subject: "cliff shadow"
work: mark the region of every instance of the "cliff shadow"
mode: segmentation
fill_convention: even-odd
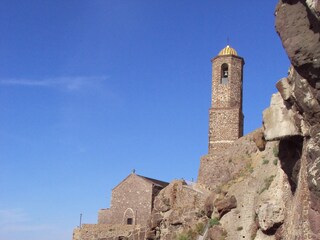
[[[298,181],[298,176],[300,168],[301,159],[303,144],[303,137],[299,136],[296,136],[281,140],[280,139],[279,148],[279,154],[278,156],[281,164],[281,168],[283,169],[286,174],[293,194],[295,193]]]

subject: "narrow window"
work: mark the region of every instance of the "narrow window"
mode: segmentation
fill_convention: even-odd
[[[132,225],[133,223],[133,219],[131,218],[127,218],[127,225]]]
[[[221,79],[220,83],[223,84],[228,84],[229,78],[228,80],[229,75],[228,64],[225,63],[221,65]]]

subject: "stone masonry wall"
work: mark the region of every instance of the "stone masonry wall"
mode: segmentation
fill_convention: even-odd
[[[98,212],[98,224],[111,224],[112,214],[111,209],[100,209]]]
[[[209,111],[209,134],[208,155],[202,157],[201,159],[197,183],[207,187],[212,187],[216,184],[225,182],[234,174],[234,170],[225,167],[225,159],[224,155],[228,150],[239,138],[243,136],[243,127],[244,117],[242,111],[242,90],[243,70],[244,60],[240,57],[232,55],[219,55],[212,59],[212,86],[211,107]],[[228,64],[228,81],[222,83],[221,80],[225,64]]]
[[[134,225],[138,224],[142,225],[146,225],[148,220],[150,217],[152,209],[152,184],[144,180],[140,177],[135,174],[131,174],[131,175],[116,187],[113,189],[112,194],[111,209],[112,213],[111,224],[127,224],[127,218],[132,218]]]
[[[242,70],[244,62],[241,57],[228,55],[224,56],[218,56],[212,59],[212,91],[211,108],[209,112],[209,154],[223,150],[243,135],[243,124],[242,101]],[[224,64],[228,64],[228,84],[221,84],[221,66]]]
[[[243,117],[240,108],[227,108],[225,109],[210,109],[209,116],[210,119],[209,124],[209,154],[226,149],[231,144],[241,136],[242,136],[242,127]]]
[[[235,56],[227,55],[229,56],[218,56],[212,59],[212,88],[211,105],[214,109],[218,108],[222,108],[237,107],[241,108],[242,104],[242,69],[244,62],[242,58]],[[228,64],[229,72],[229,84],[220,84],[221,74],[221,65],[225,63]]]
[[[258,150],[253,140],[254,136],[258,130],[241,137],[231,144],[227,145],[220,145],[222,151],[216,151],[215,153],[206,155],[201,157],[197,183],[204,187],[213,189],[220,185],[222,185],[234,178],[244,168],[250,169],[251,164],[247,165],[250,161],[249,155],[253,154]]]
[[[136,240],[142,240],[146,239],[146,232],[145,228],[140,228],[139,226],[125,225],[118,225],[98,224],[83,224],[81,228],[74,229],[73,236],[73,240],[117,240],[121,239]]]

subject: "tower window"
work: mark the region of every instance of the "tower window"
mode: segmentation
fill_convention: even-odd
[[[220,83],[223,84],[228,84],[229,78],[228,79],[229,75],[228,64],[225,63],[221,65],[221,78]]]
[[[127,218],[127,225],[132,225],[133,223],[133,219],[131,218]]]

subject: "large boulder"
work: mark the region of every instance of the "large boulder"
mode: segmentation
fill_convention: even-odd
[[[281,93],[277,93],[272,95],[270,107],[263,112],[263,117],[264,135],[266,140],[276,140],[292,136],[300,135],[301,133],[298,127],[295,122],[295,117],[294,119],[295,114],[292,110],[287,108],[280,94]]]
[[[217,199],[214,203],[215,208],[216,208],[220,215],[221,216],[222,216],[228,212],[232,209],[237,207],[237,201],[234,195],[230,196],[227,196],[222,199]]]
[[[282,43],[287,53],[292,64],[301,76],[309,81],[311,84],[320,88],[319,80],[320,82],[320,47],[319,34],[320,30],[319,15],[319,0],[280,0],[275,13],[276,15],[276,29],[282,41]]]
[[[179,233],[183,229],[190,229],[194,227],[200,219],[208,219],[205,215],[204,208],[205,201],[209,194],[209,192],[198,188],[196,184],[193,183],[189,184],[183,180],[174,180],[157,195],[154,201],[154,208],[152,212],[148,230],[148,239],[153,239],[170,240],[174,238],[175,234]]]
[[[256,145],[259,150],[260,151],[264,151],[266,146],[266,141],[264,135],[264,133],[262,129],[257,130],[259,131],[254,132],[253,137],[253,141],[254,141]]]
[[[307,5],[317,19],[320,20],[320,1],[318,0],[306,0]]]
[[[320,219],[320,179],[320,103],[320,42],[319,38],[320,30],[320,0],[279,0],[276,10],[276,29],[291,62],[292,66],[287,77],[280,80],[277,85],[281,99],[277,96],[273,96],[270,108],[264,112],[265,140],[281,139],[279,151],[281,166],[285,172],[291,185],[291,189],[294,194],[287,207],[295,210],[287,213],[282,229],[284,239],[292,239],[292,237],[319,239],[320,230],[318,223]],[[269,202],[258,209],[260,228],[265,231],[277,222],[277,214],[281,215],[278,208]],[[304,223],[303,231],[299,226],[299,221]],[[302,144],[292,144],[298,140]],[[292,158],[291,155],[297,155],[299,158]],[[302,138],[304,140],[299,140],[298,134]],[[272,215],[272,221],[267,220]],[[290,150],[285,146],[292,146]]]
[[[210,240],[217,240],[226,239],[227,235],[227,232],[220,226],[216,226],[218,225],[214,226],[208,230],[207,239]]]
[[[260,206],[257,212],[259,227],[264,231],[273,230],[271,229],[276,228],[283,223],[285,215],[285,211],[284,207],[273,202],[272,201],[268,201],[260,205]]]

